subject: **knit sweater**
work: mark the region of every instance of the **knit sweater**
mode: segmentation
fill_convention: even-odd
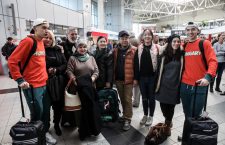
[[[84,75],[89,74],[90,76],[95,78],[95,80],[96,80],[99,74],[99,71],[95,60],[93,56],[90,56],[90,57],[87,61],[83,62],[79,61],[75,56],[71,56],[68,62],[67,67],[67,71],[66,69],[67,74],[69,77],[70,78],[76,77],[76,78]]]

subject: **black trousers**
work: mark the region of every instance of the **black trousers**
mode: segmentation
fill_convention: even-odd
[[[223,71],[225,67],[225,62],[219,62],[218,65],[217,69],[216,84],[216,89],[220,88],[220,84],[223,72]],[[214,83],[215,79],[215,77],[210,84],[210,87],[213,88]]]
[[[61,119],[63,111],[63,105],[62,101],[54,101],[52,102],[53,114],[53,122],[58,125]]]
[[[165,116],[165,121],[172,121],[172,117],[173,119],[175,105],[171,104],[160,103],[160,105],[164,118]]]

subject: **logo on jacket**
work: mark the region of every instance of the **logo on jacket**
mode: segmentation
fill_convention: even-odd
[[[32,55],[37,56],[45,56],[45,51],[37,51]]]
[[[185,56],[196,56],[201,55],[201,52],[199,51],[192,51],[190,52],[185,52]]]

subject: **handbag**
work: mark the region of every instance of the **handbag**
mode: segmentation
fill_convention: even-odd
[[[64,77],[61,75],[54,75],[50,77],[49,78],[47,82],[47,90],[49,93],[52,101],[61,101],[63,99],[64,89],[63,90],[64,86]]]
[[[72,94],[68,92],[68,88],[69,88],[73,80],[71,79],[70,79],[65,89],[65,95],[64,93],[65,99],[65,103],[64,110],[67,111],[74,111],[81,110],[81,103],[78,93],[74,94]]]
[[[145,145],[158,145],[164,142],[167,138],[167,136],[165,132],[166,125],[163,123],[159,123],[154,126],[152,127],[151,128],[148,134],[145,139]]]

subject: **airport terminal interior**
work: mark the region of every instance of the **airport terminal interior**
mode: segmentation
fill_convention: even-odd
[[[37,103],[42,103],[42,113],[41,121],[50,119],[50,125],[45,134],[46,142],[37,144],[41,145],[151,145],[148,141],[149,133],[157,123],[163,123],[164,127],[170,132],[160,144],[165,145],[185,145],[183,136],[184,122],[187,118],[183,103],[187,103],[182,99],[182,84],[186,84],[186,95],[191,92],[196,88],[206,88],[204,93],[198,94],[208,96],[206,114],[218,124],[218,131],[215,135],[216,143],[190,143],[186,145],[225,145],[225,75],[223,74],[225,66],[225,0],[0,0],[0,47],[1,51],[0,58],[0,145],[33,145],[31,140],[25,142],[16,142],[16,138],[12,138],[12,127],[20,121],[25,122],[31,118],[32,101],[28,101],[30,96],[40,94],[37,99]],[[171,90],[177,94],[179,101],[175,103],[174,114],[169,122],[165,118],[165,112],[162,114],[162,104],[172,105],[157,98],[157,93],[161,93],[171,101]],[[66,87],[67,82],[72,82],[81,98],[81,110],[72,108],[77,104],[66,99],[68,91],[74,92]],[[190,59],[188,55],[198,55],[195,51],[186,54],[187,49],[191,49],[195,40],[203,43],[203,52],[199,42],[199,47],[204,56],[195,62]],[[109,107],[116,108],[118,104],[117,117],[115,121],[109,121],[100,114],[99,110]],[[102,90],[115,93],[119,100],[109,105],[111,100],[103,101],[103,106],[99,105]],[[54,47],[54,53],[62,55],[60,62],[63,66],[59,68],[55,66],[58,62],[52,59],[59,58],[51,56],[53,52],[48,50]],[[35,48],[35,41],[37,52],[32,53],[27,65],[24,58],[28,58],[29,53],[25,49],[29,47]],[[25,117],[22,117],[21,103],[18,85],[23,88],[22,95]],[[63,83],[56,85],[56,81],[49,86],[54,77],[63,76]],[[96,133],[91,133],[86,136],[81,135],[91,131],[92,126],[99,126]],[[59,134],[56,130],[57,111],[62,113],[59,117]],[[100,49],[102,46],[107,51],[104,60],[100,60],[102,53]],[[46,103],[43,98],[50,98],[50,112],[45,107]],[[82,82],[83,76],[79,73],[89,74],[89,70],[92,76]],[[171,60],[179,63],[179,70],[173,66],[169,66]],[[146,115],[146,98],[150,106],[150,116]],[[149,73],[155,79],[151,81],[138,76],[143,75],[149,77]],[[167,50],[160,55],[154,55],[153,49],[157,49],[156,53],[160,53],[161,48]],[[165,78],[176,72],[177,80]],[[168,85],[178,80],[179,85],[173,88]],[[148,38],[150,38],[151,50],[147,50]],[[196,87],[195,81],[200,80],[201,87]],[[162,83],[159,91],[155,94],[155,88]],[[165,55],[165,67],[161,71],[162,63]],[[82,105],[86,101],[91,100],[93,104]],[[32,85],[34,89],[26,88],[26,83]],[[26,65],[26,69],[21,69],[21,63]],[[49,117],[44,116],[44,112],[51,113]],[[99,79],[105,75],[108,81]],[[82,65],[76,74],[77,65]],[[99,87],[99,81],[103,81],[103,86]],[[89,100],[85,96],[97,97]],[[144,65],[148,64],[150,60],[149,70]],[[147,91],[151,85],[153,91]],[[140,50],[147,55],[139,54]],[[14,47],[12,51],[7,49],[11,49],[9,45]],[[182,52],[175,53],[178,48]],[[52,89],[56,93],[51,96]],[[152,98],[155,103],[152,108]],[[146,61],[139,58],[144,56]],[[194,81],[190,84],[187,79]],[[80,90],[82,83],[85,87]],[[188,87],[192,89],[187,93]],[[98,113],[100,120],[96,119]],[[90,59],[91,65],[87,63]],[[202,77],[196,79],[197,75]],[[32,95],[28,92],[34,91]],[[185,68],[181,69],[184,64]],[[164,72],[168,72],[167,76]],[[215,83],[211,83],[214,79]]]

